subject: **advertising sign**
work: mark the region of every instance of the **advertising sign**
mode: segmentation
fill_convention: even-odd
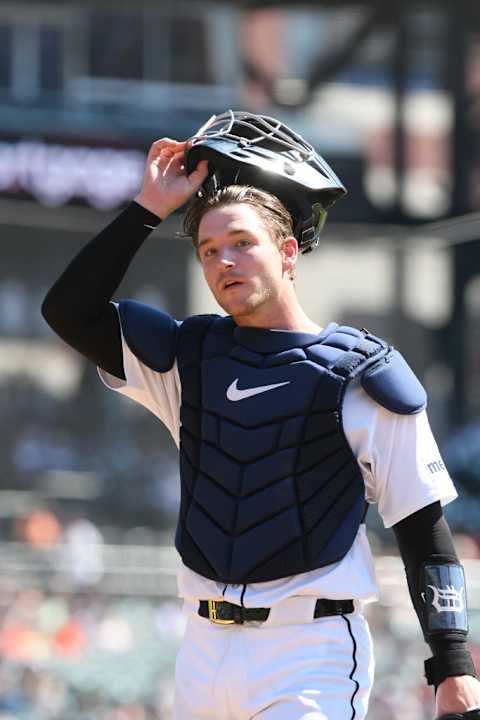
[[[146,153],[139,149],[68,143],[52,142],[37,138],[24,137],[15,139],[0,139],[0,194],[8,196],[35,200],[45,206],[60,206],[72,203],[85,204],[100,210],[112,210],[133,197],[140,188],[146,157]]]

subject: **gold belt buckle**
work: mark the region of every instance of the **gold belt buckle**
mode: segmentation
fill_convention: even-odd
[[[232,619],[221,619],[217,617],[217,601],[213,600],[208,600],[208,608],[209,618],[213,623],[225,625],[233,624],[236,622]]]

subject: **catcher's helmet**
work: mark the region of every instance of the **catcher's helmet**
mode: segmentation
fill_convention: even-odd
[[[209,163],[209,175],[198,194],[202,194],[233,184],[251,185],[265,190],[277,196],[289,210],[294,220],[294,233],[302,253],[309,252],[318,245],[318,238],[326,218],[326,209],[346,193],[346,189],[324,159],[316,153],[312,146],[283,123],[273,118],[244,111],[228,110],[220,115],[214,116],[191,137],[186,154],[186,169],[188,174],[194,170],[200,160],[207,159]]]

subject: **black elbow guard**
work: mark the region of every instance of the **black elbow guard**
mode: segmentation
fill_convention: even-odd
[[[425,662],[425,672],[428,683],[437,687],[447,676],[476,675],[474,665],[467,647],[460,642],[452,644],[455,639],[464,642],[468,631],[468,620],[465,579],[462,565],[455,559],[451,559],[440,556],[434,557],[422,565],[420,586],[424,609],[423,626],[427,641],[434,650],[434,656]],[[441,640],[445,641],[445,650],[439,650],[443,644]]]

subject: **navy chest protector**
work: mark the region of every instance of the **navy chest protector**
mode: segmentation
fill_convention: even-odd
[[[342,424],[342,404],[348,382],[360,375],[366,392],[393,412],[409,414],[424,408],[426,398],[422,387],[399,353],[367,332],[331,324],[320,335],[239,327],[229,318],[214,316],[193,316],[177,327],[170,317],[129,301],[120,306],[123,333],[131,349],[149,366],[160,371],[169,369],[176,354],[182,389],[180,448],[181,504],[175,544],[186,565],[207,578],[234,584],[268,581],[309,571],[341,560],[352,545],[365,511],[364,485],[360,469],[345,436]],[[169,332],[175,341],[160,351],[152,340],[156,324],[158,331]]]

